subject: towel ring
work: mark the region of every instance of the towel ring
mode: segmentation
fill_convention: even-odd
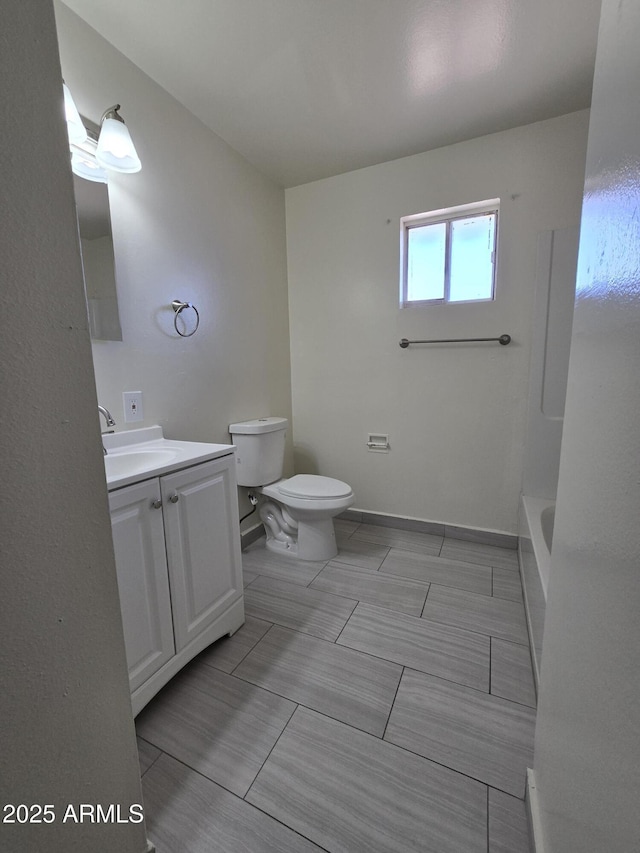
[[[189,337],[195,334],[199,326],[200,319],[198,311],[193,304],[176,299],[172,301],[171,306],[175,312],[174,321],[174,327],[178,335],[182,337]],[[185,308],[190,308],[195,312],[196,318],[195,328],[189,332],[182,332],[178,327],[178,317]]]

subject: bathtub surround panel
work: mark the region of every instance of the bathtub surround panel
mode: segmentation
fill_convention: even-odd
[[[638,674],[640,580],[638,538],[640,495],[640,397],[637,390],[640,371],[640,232],[637,213],[640,196],[640,116],[637,81],[640,77],[640,4],[603,0],[593,92],[576,288],[574,320],[550,576],[546,610],[534,771],[546,853],[618,851],[637,850],[640,837],[638,739],[640,728],[640,685]]]
[[[81,113],[94,121],[118,97],[144,167],[139,174],[110,176],[109,189],[119,303],[123,341],[92,343],[98,398],[114,415],[120,429],[127,428],[122,415],[122,391],[137,387],[144,392],[144,426],[159,423],[168,437],[229,444],[228,424],[263,412],[291,417],[284,203],[284,191],[265,177],[60,2],[55,7],[64,75]],[[176,297],[196,304],[201,326],[193,337],[181,338],[175,333],[171,303]],[[285,457],[288,474],[292,472],[290,443]],[[242,499],[240,516],[252,507]]]
[[[552,500],[556,497],[570,349],[578,247],[579,227],[543,231],[538,236],[534,313],[533,317],[531,363],[529,382],[526,447],[524,462],[522,491],[525,495]]]
[[[359,510],[517,535],[518,498],[521,490],[538,232],[577,224],[583,183],[588,113],[579,112],[286,190],[287,240],[291,334],[293,421],[297,470],[336,476],[352,484]],[[399,308],[399,221],[402,216],[495,197],[501,198],[497,293],[496,302]],[[457,338],[493,336],[511,334],[510,347],[483,343],[399,348],[399,339]],[[390,453],[369,453],[365,437],[374,430],[391,436]]]

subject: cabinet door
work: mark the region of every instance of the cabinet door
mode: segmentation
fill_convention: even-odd
[[[161,478],[166,540],[173,609],[174,631],[177,651],[183,648],[243,594],[235,466],[235,455],[229,455]]]
[[[112,530],[130,684],[132,692],[174,655],[174,647],[171,606],[165,548],[162,508],[154,508],[152,504],[160,500],[160,482],[156,479],[127,487],[110,493],[109,498],[111,512]]]

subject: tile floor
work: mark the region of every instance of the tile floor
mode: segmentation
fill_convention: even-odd
[[[524,800],[526,768],[532,765],[535,699],[516,551],[433,535],[337,520],[339,555],[328,563],[304,563],[267,552],[259,541],[244,552],[246,624],[232,637],[219,640],[184,669],[136,718],[148,832],[159,853],[310,853],[323,850],[332,853],[529,853]]]

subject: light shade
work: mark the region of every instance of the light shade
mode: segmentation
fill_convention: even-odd
[[[108,180],[107,172],[97,162],[94,155],[86,152],[77,149],[72,150],[71,165],[73,173],[84,179],[95,182],[104,183],[106,184]]]
[[[101,129],[96,152],[96,158],[99,164],[107,169],[125,173],[134,173],[141,170],[141,162],[138,156],[128,130],[125,125],[123,119],[117,114],[120,105],[116,105],[105,112],[102,120]]]
[[[68,135],[70,144],[80,144],[87,139],[87,132],[74,101],[68,86],[63,82],[64,101]]]

